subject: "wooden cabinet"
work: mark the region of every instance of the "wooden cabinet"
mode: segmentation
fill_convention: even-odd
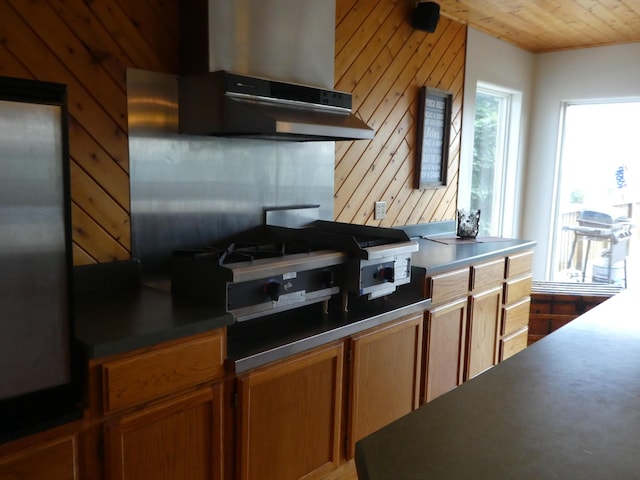
[[[502,305],[502,285],[477,293],[471,293],[469,301],[469,319],[467,359],[465,381],[472,378],[498,363],[499,355],[500,324]]]
[[[349,402],[347,458],[352,458],[355,451],[355,442],[417,408],[419,403],[423,314],[418,314],[404,318],[354,336],[350,342],[350,397]]]
[[[2,445],[0,449],[0,480],[78,480],[78,458],[77,435],[73,433],[66,433],[56,434],[56,430],[43,434],[27,437],[11,443]],[[67,426],[62,430],[68,430]]]
[[[496,364],[499,359],[499,344],[502,308],[502,295],[505,266],[504,257],[498,259],[471,266],[471,278],[469,304],[468,336],[465,380],[471,379]]]
[[[90,361],[89,376],[89,403],[88,414],[94,427],[85,431],[86,443],[103,452],[93,456],[91,447],[87,447],[87,462],[92,463],[93,469],[87,469],[87,477],[114,480],[130,480],[187,478],[197,480],[218,480],[222,478],[223,431],[222,392],[223,363],[226,356],[226,337],[224,328],[191,337],[173,341],[121,355]]]
[[[425,316],[424,369],[424,375],[422,393],[422,402],[428,402],[456,387],[464,381],[466,344],[468,324],[468,300],[470,281],[470,269],[465,267],[429,277],[426,282],[427,288],[426,294],[432,298],[432,306]]]
[[[221,464],[222,446],[221,407],[220,385],[206,387],[167,402],[117,417],[105,423],[105,466],[106,478],[112,480],[123,480],[172,479],[183,478],[193,480],[210,480],[222,478]]]
[[[326,478],[345,460],[353,457],[356,441],[417,408],[419,404],[423,340],[423,312],[397,319],[341,340],[256,369],[237,378],[237,479],[250,480]]]
[[[103,398],[104,412],[108,413],[132,407],[150,400],[157,399],[185,388],[212,381],[222,376],[225,347],[223,334],[219,331],[206,336],[142,353],[126,356],[101,363],[103,386]]]
[[[238,456],[238,478],[244,480],[284,480],[304,478],[318,478],[323,474],[337,467],[340,460],[340,435],[341,431],[344,346],[342,342],[300,354],[289,359],[265,366],[245,374],[238,379],[238,400],[237,433],[239,441]]]
[[[532,281],[531,268],[532,270],[533,251],[530,250],[506,257],[504,295],[499,356],[499,361],[505,360],[527,347],[528,341],[528,336]]]
[[[423,401],[428,402],[461,384],[464,379],[464,365],[467,325],[467,297],[442,305],[438,306],[429,310],[426,314],[425,352],[425,368],[423,394]]]
[[[431,276],[426,280],[426,294],[432,298],[432,306],[426,317],[423,401],[427,402],[450,390],[464,381],[470,379],[526,347],[529,312],[528,305],[531,287],[532,249],[506,256],[501,256],[476,264]]]

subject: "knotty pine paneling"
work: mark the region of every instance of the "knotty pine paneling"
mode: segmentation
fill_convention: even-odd
[[[511,43],[530,52],[537,53],[609,45],[640,42],[640,2],[634,1],[602,0],[596,1],[575,0],[551,1],[511,0],[507,2],[503,0],[463,1],[456,0],[439,0],[441,14],[462,23],[470,25],[492,36]]]
[[[442,17],[435,34],[413,31],[408,22],[410,5],[403,0],[336,0],[336,87],[353,93],[355,112],[377,129],[374,141],[336,142],[335,211],[336,220],[367,224],[398,225],[454,218],[457,188],[466,30],[463,25]],[[166,73],[178,73],[178,0],[0,0],[0,75],[63,83],[68,85],[74,264],[78,265],[130,258],[130,212],[126,88],[126,68],[135,68]],[[447,188],[421,191],[412,188],[415,162],[417,94],[423,84],[454,92],[454,100]],[[373,202],[380,199],[388,201],[388,217],[382,222],[373,221]]]
[[[355,113],[377,131],[372,141],[336,142],[336,157],[334,209],[336,220],[371,225],[392,226],[454,219],[456,206],[465,57],[466,51],[466,26],[441,16],[436,32],[428,33],[414,30],[409,23],[411,4],[402,0],[336,0],[336,45],[335,80],[337,89],[352,92]],[[415,171],[417,134],[418,92],[423,84],[453,92],[453,102],[447,182],[446,188],[419,190],[413,188]],[[387,200],[387,216],[381,222],[373,219],[374,202],[378,200]]]
[[[126,259],[130,257],[130,213],[126,86],[126,68],[135,68],[170,73],[178,72],[178,0],[0,0],[0,75],[11,76],[63,83],[68,86],[74,265]]]

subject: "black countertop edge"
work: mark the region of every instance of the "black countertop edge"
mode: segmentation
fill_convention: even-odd
[[[103,341],[93,344],[79,339],[80,345],[87,359],[96,359],[129,352],[161,343],[203,333],[230,325],[234,322],[232,315],[227,315],[223,318],[216,318],[209,320],[198,320],[191,324],[180,327],[169,326],[164,329],[151,332],[145,335],[126,336],[109,341]]]
[[[352,302],[347,313],[343,312],[336,306],[330,308],[328,314],[322,313],[320,304],[264,318],[252,323],[245,322],[228,327],[228,363],[237,375],[267,364],[313,348],[318,347],[411,314],[420,313],[429,308],[432,300],[423,298],[414,291],[397,291],[385,299],[368,300],[362,299]]]

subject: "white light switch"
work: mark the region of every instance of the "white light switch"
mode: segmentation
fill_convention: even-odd
[[[385,218],[386,214],[386,201],[376,201],[375,204],[375,208],[374,219],[377,220],[381,220]]]

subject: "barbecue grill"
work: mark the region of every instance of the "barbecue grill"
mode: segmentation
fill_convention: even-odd
[[[590,210],[583,210],[579,212],[576,226],[564,226],[564,230],[574,232],[574,239],[567,267],[571,268],[575,255],[578,242],[586,242],[586,249],[583,256],[582,269],[582,282],[585,281],[588,260],[592,241],[606,242],[606,248],[602,255],[606,259],[607,271],[606,283],[613,283],[612,273],[614,265],[623,261],[624,274],[624,286],[627,287],[627,259],[633,224],[629,218],[625,217],[614,218],[606,213]],[[596,280],[595,275],[592,280]]]

